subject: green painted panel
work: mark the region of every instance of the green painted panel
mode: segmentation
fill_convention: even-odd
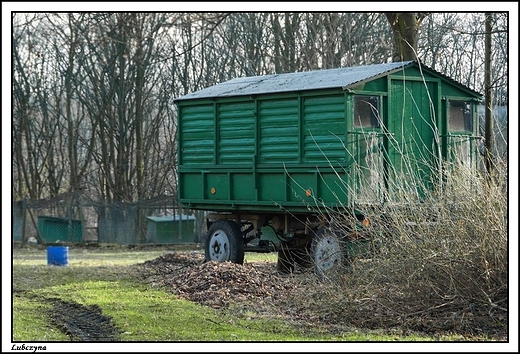
[[[73,242],[77,243],[83,241],[83,229],[81,220],[47,216],[38,216],[38,229],[41,236],[46,243],[65,242]]]
[[[324,201],[325,203],[330,204],[346,205],[348,201],[348,192],[346,174],[341,171],[334,172],[321,172],[318,181],[318,189],[319,193],[317,197]]]
[[[362,89],[366,91],[387,92],[387,80],[386,76],[381,78],[367,82],[363,85]]]
[[[281,172],[279,173],[259,173],[258,178],[259,189],[258,187],[259,198],[257,198],[261,201],[266,201],[270,202],[275,201],[286,201],[286,188],[285,173]]]
[[[254,177],[252,173],[231,173],[232,193],[232,199],[239,201],[254,201],[256,198],[256,191],[254,183]]]
[[[336,95],[332,96],[322,96],[305,98],[303,106],[303,153],[305,162],[327,164],[345,160],[346,152],[344,143],[346,130],[345,121],[345,99],[344,95]]]
[[[427,81],[435,80],[439,80],[440,84],[441,94],[443,96],[453,96],[473,98],[478,98],[475,96],[476,92],[470,90],[470,89],[451,79],[434,72],[427,70],[421,69],[417,66],[413,66],[405,69],[404,73],[396,73],[394,76],[402,75],[405,79],[418,78],[421,82],[423,77]]]
[[[230,182],[228,173],[208,173],[203,175],[206,179],[206,184],[205,197],[209,200],[215,200],[230,201]]]
[[[389,115],[389,129],[395,134],[390,142],[388,150],[392,166],[390,177],[393,193],[410,192],[416,192],[418,196],[422,196],[425,190],[431,187],[431,168],[436,163],[436,149],[434,136],[436,132],[437,110],[433,108],[437,106],[437,83],[431,82],[413,81],[391,80],[391,111]]]
[[[214,109],[213,105],[202,105],[198,106],[188,106],[179,108],[182,116],[180,123],[180,160],[180,165],[190,165],[211,164],[214,159]]]
[[[180,199],[199,199],[203,197],[203,184],[202,175],[200,172],[194,173],[181,172],[179,175],[180,179],[179,181],[180,189]]]
[[[316,196],[318,192],[317,189],[317,180],[315,174],[311,172],[312,173],[290,173],[288,177],[289,191],[289,201],[306,203],[314,204],[313,196]],[[310,195],[306,195],[307,191],[311,193]]]
[[[267,164],[278,163],[286,163],[291,162],[296,164],[299,160],[299,118],[298,116],[299,110],[297,97],[292,99],[266,100],[260,102],[259,115],[259,129],[260,133],[258,162]]]
[[[248,102],[219,104],[218,109],[219,115],[218,119],[219,123],[218,164],[251,164],[255,151],[255,105],[253,101]]]

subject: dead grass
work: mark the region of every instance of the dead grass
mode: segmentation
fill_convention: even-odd
[[[509,309],[508,228],[508,203],[505,180],[498,170],[493,178],[474,174],[471,170],[458,166],[450,166],[449,172],[437,187],[425,192],[421,201],[409,193],[410,189],[395,189],[394,200],[402,201],[358,209],[370,220],[370,225],[362,231],[370,235],[373,247],[370,255],[352,260],[344,273],[333,281],[309,286],[304,290],[305,298],[297,296],[289,301],[296,305],[299,312],[313,313],[316,317],[333,323],[347,322],[358,328],[398,328],[404,331],[417,331],[434,335],[441,333],[456,333],[482,338],[492,338],[504,341],[508,338]],[[350,209],[331,213],[335,227],[345,234],[351,231],[357,222]]]

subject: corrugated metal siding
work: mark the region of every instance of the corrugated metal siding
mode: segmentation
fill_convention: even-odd
[[[304,162],[318,163],[338,161],[343,161],[346,155],[344,144],[346,130],[345,119],[345,99],[343,94],[335,96],[324,96],[309,98],[305,98],[303,108],[303,146]]]
[[[181,159],[180,163],[184,165],[193,164],[212,164],[214,156],[214,109],[213,105],[199,105],[195,106],[190,106],[182,107],[180,124],[180,134],[181,138],[180,143],[181,155]]]
[[[219,151],[218,160],[219,164],[251,164],[252,162],[255,150],[255,105],[253,101],[242,103],[232,103],[220,104],[218,109],[219,129],[219,138],[218,147]]]
[[[261,101],[259,111],[260,138],[259,143],[259,163],[297,163],[299,159],[299,111],[297,98],[285,99]]]

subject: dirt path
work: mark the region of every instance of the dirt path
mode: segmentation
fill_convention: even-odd
[[[71,341],[118,341],[118,337],[121,332],[112,322],[111,318],[103,314],[99,306],[95,305],[85,306],[75,302],[67,302],[57,298],[47,298],[44,300],[53,304],[52,308],[49,314],[52,323],[64,333],[70,337]]]
[[[32,301],[43,303],[49,303],[53,306],[46,310],[46,315],[50,320],[50,324],[69,337],[71,341],[78,341],[82,342],[89,341],[96,341],[103,342],[118,341],[121,330],[117,328],[110,317],[103,314],[101,308],[96,305],[85,306],[76,302],[67,301],[57,298],[49,298],[36,295],[24,291],[14,293],[15,296],[21,296]]]

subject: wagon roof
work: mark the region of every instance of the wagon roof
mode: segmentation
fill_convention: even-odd
[[[397,62],[331,69],[324,69],[312,71],[278,74],[237,78],[179,97],[174,101],[210,98],[259,95],[260,94],[291,92],[324,89],[346,89],[362,82],[372,80],[382,76],[385,76],[409,66],[417,64],[417,61],[406,61],[402,62]],[[434,73],[460,86],[464,86],[457,82],[421,64],[421,66]],[[468,88],[465,88],[477,96],[481,95]]]

